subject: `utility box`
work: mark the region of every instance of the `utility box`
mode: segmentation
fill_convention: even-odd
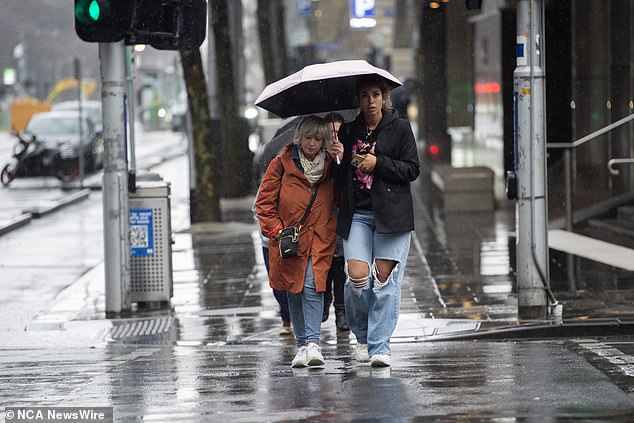
[[[445,166],[435,166],[432,172],[432,179],[442,194],[444,208],[446,212],[486,212],[494,210],[495,206],[494,193],[494,173],[490,168],[482,166],[455,168],[457,167]]]
[[[131,302],[143,303],[152,302],[169,302],[173,294],[173,287],[171,237],[170,183],[160,180],[138,181],[135,193],[129,193],[130,254],[130,280]]]

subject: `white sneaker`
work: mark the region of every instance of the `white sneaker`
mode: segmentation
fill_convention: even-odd
[[[368,362],[370,361],[370,357],[368,351],[368,344],[366,344],[358,343],[355,348],[355,357],[357,361],[362,362]]]
[[[292,361],[292,367],[294,368],[298,368],[307,367],[307,361],[308,363],[307,356],[307,348],[306,346],[302,346],[300,347],[299,347],[295,356]]]
[[[390,366],[390,363],[391,359],[390,355],[384,354],[376,354],[371,357],[370,363],[372,367],[386,367]]]
[[[306,348],[307,360],[307,365],[312,367],[313,366],[322,366],[326,363],[321,353],[321,350],[318,344],[310,342]]]

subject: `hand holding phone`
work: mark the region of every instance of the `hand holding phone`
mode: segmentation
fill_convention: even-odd
[[[357,167],[365,158],[364,156],[357,154],[353,154],[351,162],[352,166]]]

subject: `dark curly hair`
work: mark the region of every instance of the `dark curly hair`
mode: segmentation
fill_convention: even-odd
[[[390,88],[384,79],[374,74],[370,74],[368,75],[364,75],[359,77],[356,83],[356,87],[354,101],[355,107],[359,108],[359,92],[364,88],[368,86],[377,86],[381,91],[384,100],[382,108],[385,111],[390,111],[392,108],[392,103],[390,93]]]

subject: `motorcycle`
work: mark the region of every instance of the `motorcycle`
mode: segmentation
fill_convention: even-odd
[[[68,181],[70,176],[66,161],[62,158],[60,150],[56,148],[49,148],[34,135],[29,137],[19,133],[15,133],[18,141],[13,148],[13,153],[10,162],[5,165],[0,172],[0,181],[3,186],[7,186],[17,177],[48,176],[54,176],[63,181]]]

